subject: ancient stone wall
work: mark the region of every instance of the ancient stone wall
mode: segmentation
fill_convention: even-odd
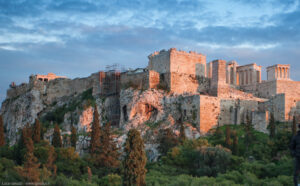
[[[155,71],[159,73],[166,73],[170,72],[170,50],[167,51],[163,50],[159,52],[154,52],[154,53],[148,56],[149,61],[148,65],[148,69],[151,70]]]
[[[212,70],[211,87],[211,95],[216,96],[220,96],[224,93],[227,93],[228,84],[227,86],[226,82],[226,61],[222,60],[214,60],[212,64]]]
[[[173,73],[189,74],[199,76],[205,76],[206,72],[206,56],[199,54],[195,52],[191,52],[191,51],[188,53],[184,51],[178,51],[175,49],[171,49],[170,52],[170,72]]]
[[[130,87],[138,89],[144,89],[144,90],[148,88],[149,86],[149,72],[147,71],[142,71],[144,72],[139,72],[135,73],[125,72],[121,74],[121,88],[128,88]],[[150,73],[153,74],[153,72]]]
[[[285,110],[285,119],[287,120],[291,120],[293,115],[294,114],[290,112],[292,108],[296,107],[298,101],[299,103],[300,99],[300,83],[299,81],[281,80],[277,80],[276,83],[277,87],[276,85],[277,93],[279,94],[284,93],[285,95],[285,106],[284,104]]]
[[[209,91],[210,85],[210,81],[209,79],[204,77],[205,76],[197,76],[189,74],[171,73],[171,85],[170,90],[175,93],[177,94],[190,93],[206,93]]]

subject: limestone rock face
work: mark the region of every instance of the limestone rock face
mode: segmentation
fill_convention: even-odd
[[[91,107],[86,108],[82,113],[80,117],[79,122],[80,126],[78,126],[79,129],[85,131],[90,132],[91,130],[91,124],[93,121],[93,115],[94,111],[93,107],[89,106]]]
[[[157,131],[161,129],[171,128],[175,131],[179,129],[178,123],[184,120],[185,124],[186,128],[186,134],[188,138],[195,138],[200,136],[200,132],[197,128],[192,126],[193,120],[192,118],[185,118],[181,113],[188,109],[187,107],[193,108],[193,104],[187,104],[193,97],[193,95],[178,96],[173,94],[169,94],[161,90],[151,89],[144,91],[135,90],[130,88],[131,89],[122,90],[120,96],[121,116],[120,123],[120,127],[126,131],[130,130],[131,128],[135,128],[139,129],[144,136],[151,131],[155,131],[146,141],[147,144],[151,138],[155,138]],[[154,141],[156,139],[151,139]]]
[[[32,124],[37,116],[39,112],[43,110],[45,106],[42,101],[40,92],[36,90],[32,90],[28,92],[13,99],[8,99],[4,101],[2,105],[0,114],[3,116],[4,123],[4,127],[5,127],[7,132],[6,134],[6,138],[9,139],[9,144],[12,145],[16,143],[19,134],[19,129],[22,129],[27,123]]]

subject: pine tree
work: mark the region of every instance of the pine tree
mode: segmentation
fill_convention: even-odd
[[[54,131],[53,135],[52,144],[54,147],[62,147],[62,141],[61,137],[60,130],[59,126],[56,124],[55,123]]]
[[[231,130],[229,126],[227,124],[226,128],[226,132],[225,145],[227,148],[231,149],[232,142],[231,137]]]
[[[4,128],[2,116],[0,114],[0,147],[5,145],[5,139]]]
[[[159,149],[161,153],[165,155],[169,150],[170,149],[174,147],[178,142],[177,138],[176,137],[173,133],[171,129],[169,128],[166,129],[160,132],[161,135],[159,137],[159,142],[160,144]]]
[[[128,133],[124,148],[125,157],[123,162],[124,166],[124,183],[122,183],[126,186],[130,186],[132,185],[141,186],[146,185],[145,180],[145,176],[147,171],[145,167],[147,159],[145,154],[144,147],[144,143],[141,137],[140,132],[135,129],[131,129]]]
[[[91,133],[90,150],[90,152],[92,155],[96,153],[96,152],[100,147],[100,141],[101,133],[99,117],[98,111],[96,106],[95,108],[94,113],[94,119],[91,130],[92,130]]]
[[[40,142],[41,134],[41,127],[40,123],[38,119],[35,119],[35,123],[33,129],[33,141],[34,143],[38,143]]]
[[[271,113],[270,118],[269,124],[270,138],[274,138],[275,136],[275,129],[276,131],[275,121],[273,113]]]
[[[33,182],[37,182],[40,180],[39,175],[40,177],[39,164],[37,158],[35,157],[33,153],[34,151],[34,147],[33,142],[31,138],[27,138],[26,141],[26,149],[27,151],[25,157],[25,161],[22,173],[22,176],[28,181]]]
[[[233,141],[232,152],[234,155],[238,155],[238,136],[236,131],[234,131],[233,133],[232,131],[233,137]]]
[[[75,148],[73,149],[76,149],[77,137],[77,131],[75,127],[73,126],[72,125],[71,134],[71,146]]]
[[[182,124],[181,122],[180,127],[179,142],[182,143],[186,140],[185,129],[183,122]]]
[[[296,118],[297,117],[293,116],[293,121],[292,125],[293,123],[292,128],[292,133],[294,137],[297,133],[297,129]]]
[[[96,157],[96,161],[97,163],[100,167],[113,168],[117,168],[119,165],[120,164],[119,159],[119,154],[118,149],[116,143],[112,137],[111,130],[110,131],[111,126],[110,123],[107,123],[104,127],[100,138],[100,142],[101,146],[99,148],[99,152]]]

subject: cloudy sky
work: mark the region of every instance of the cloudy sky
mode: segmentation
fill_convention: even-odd
[[[13,81],[17,83],[27,82],[30,74],[54,72],[59,75],[64,75],[71,78],[87,76],[94,72],[104,69],[106,65],[117,63],[127,68],[145,67],[147,63],[147,56],[154,51],[174,47],[178,49],[189,51],[190,50],[205,54],[208,61],[215,59],[235,60],[240,64],[245,64],[255,62],[265,67],[276,63],[291,64],[291,77],[295,80],[300,80],[300,23],[300,4],[299,0],[170,0],[66,0],[62,1],[48,0],[0,0],[0,103],[4,98],[9,84]]]

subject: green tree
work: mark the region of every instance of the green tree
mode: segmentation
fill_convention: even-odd
[[[110,130],[111,126],[110,123],[106,123],[104,127],[103,126],[103,131],[101,135],[100,141],[101,145],[99,148],[99,154],[97,154],[96,158],[97,164],[101,166],[101,167],[112,168],[117,168],[119,165],[120,164],[119,159],[119,154],[118,149],[116,143],[113,138]]]
[[[141,137],[140,132],[135,129],[130,129],[128,133],[124,148],[124,151],[125,155],[123,165],[124,163],[124,178],[123,183],[125,186],[129,186],[133,185],[140,186],[146,185],[145,180],[145,176],[147,171],[145,167],[147,160],[147,158],[144,149],[144,143]]]
[[[275,123],[274,115],[272,112],[270,116],[269,126],[270,138],[274,138],[275,136],[275,132],[276,128]]]
[[[296,118],[297,117],[293,116],[292,130],[293,137],[294,136],[297,134],[297,129]]]
[[[5,139],[4,128],[2,116],[0,114],[0,147],[5,145]]]
[[[54,131],[53,135],[52,144],[54,147],[62,147],[62,141],[60,132],[60,128],[59,128],[58,124],[55,124]]]
[[[72,125],[71,134],[71,146],[75,148],[73,149],[76,149],[77,137],[77,131],[75,127],[73,126]]]
[[[41,127],[40,123],[38,119],[35,119],[35,123],[33,127],[33,141],[34,143],[38,143],[40,142],[41,134]]]
[[[95,105],[94,112],[94,118],[91,130],[91,135],[90,148],[90,152],[93,156],[95,154],[100,147],[101,128],[100,127],[99,114],[96,106]]]
[[[226,132],[225,145],[227,148],[231,149],[232,142],[231,137],[231,130],[229,126],[227,124],[226,128]]]
[[[166,128],[168,129],[165,129],[161,131],[160,132],[159,139],[158,139],[160,144],[159,149],[162,154],[166,155],[169,150],[170,149],[176,146],[178,142],[177,138],[176,137],[170,128]]]

